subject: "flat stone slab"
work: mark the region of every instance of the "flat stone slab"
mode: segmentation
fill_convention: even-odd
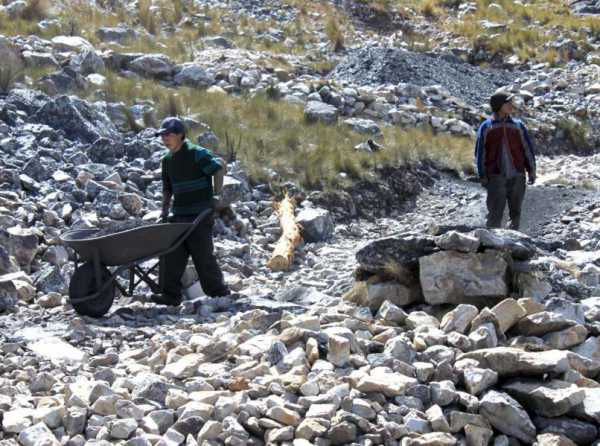
[[[62,339],[55,337],[48,337],[34,342],[28,345],[28,348],[38,355],[53,361],[66,362],[81,362],[85,360],[87,356],[86,353],[74,347]]]

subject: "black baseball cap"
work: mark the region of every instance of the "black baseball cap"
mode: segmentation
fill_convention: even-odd
[[[185,134],[185,126],[183,122],[180,118],[174,117],[167,117],[162,121],[161,126],[159,130],[154,133],[156,137],[166,134]]]
[[[508,102],[511,102],[514,96],[510,94],[506,93],[497,93],[493,95],[492,95],[490,99],[490,106],[493,112],[498,112],[503,105]]]

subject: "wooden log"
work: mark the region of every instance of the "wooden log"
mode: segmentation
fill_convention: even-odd
[[[275,247],[272,255],[267,265],[270,268],[275,271],[280,271],[289,269],[293,261],[294,250],[303,240],[300,232],[300,228],[295,219],[295,201],[287,195],[282,201],[274,205],[277,214],[280,220],[280,224],[282,229],[282,234]]]

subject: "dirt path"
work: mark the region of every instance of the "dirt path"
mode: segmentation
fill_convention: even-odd
[[[533,237],[543,237],[548,235],[549,227],[560,224],[560,217],[567,211],[576,206],[585,207],[594,202],[600,201],[600,195],[598,191],[541,185],[528,186],[522,209],[522,221],[521,231]],[[440,192],[450,192],[432,198],[440,203],[447,199],[448,212],[445,216],[443,212],[431,212],[430,216],[445,224],[462,224],[472,226],[485,226],[486,210],[485,202],[486,192],[479,184],[464,181],[444,179],[435,186],[433,192],[426,192],[429,199],[431,193]],[[506,223],[508,210],[506,208],[504,220]],[[425,210],[431,205],[426,205]],[[424,212],[422,206],[420,212]]]

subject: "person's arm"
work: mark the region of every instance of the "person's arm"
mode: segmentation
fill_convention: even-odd
[[[485,187],[488,179],[485,170],[485,138],[487,127],[485,123],[480,125],[477,134],[477,138],[475,146],[475,159],[477,171],[480,181]]]
[[[216,157],[216,161],[220,164],[221,168],[214,173],[213,177],[214,193],[216,194],[220,194],[222,190],[225,176],[227,172],[227,164],[224,159]]]
[[[221,192],[226,171],[226,164],[224,160],[216,156],[210,151],[207,149],[203,148],[196,152],[196,159],[202,172],[207,176],[212,177],[213,185],[213,194],[218,194],[214,197],[214,204],[217,209],[219,207],[220,197],[217,195]]]
[[[536,167],[535,152],[533,143],[530,137],[527,129],[525,125],[520,121],[519,126],[521,132],[522,140],[525,154],[526,164],[526,168],[528,175],[529,183],[531,184],[535,183],[536,179]]]
[[[161,221],[162,223],[166,223],[168,221],[168,217],[172,198],[172,192],[165,190],[163,190],[162,210],[161,215]]]
[[[166,223],[169,213],[172,197],[172,187],[170,181],[164,159],[161,164],[163,189],[162,206],[161,218],[161,222]]]

